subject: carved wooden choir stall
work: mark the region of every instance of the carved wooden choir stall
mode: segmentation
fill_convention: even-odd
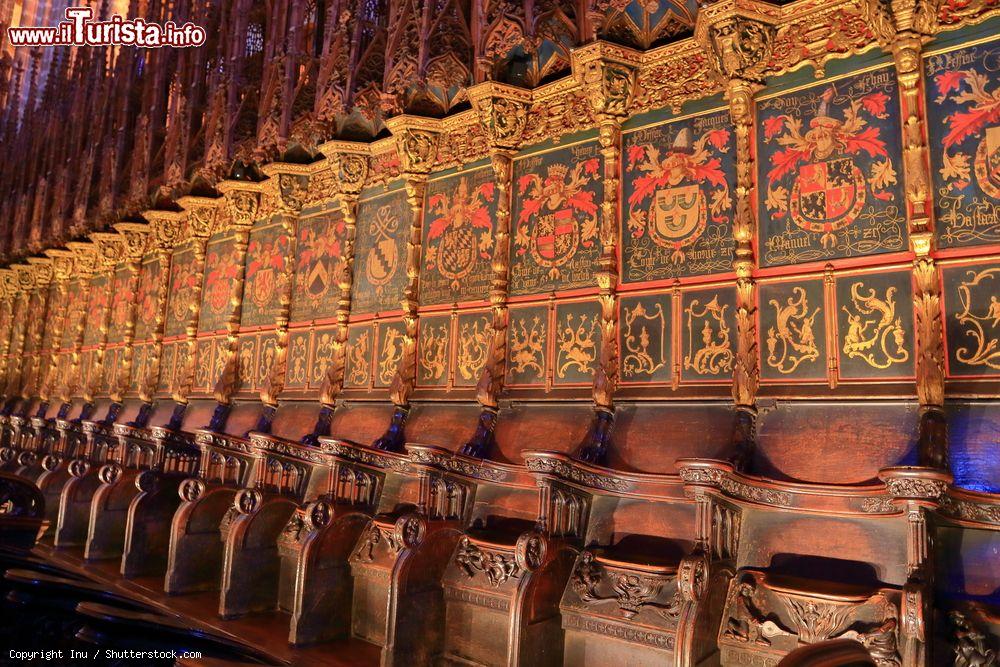
[[[5,602],[61,631],[37,641],[187,647],[219,660],[312,665],[762,665],[866,662],[883,667],[997,665],[1000,636],[1000,8],[992,0],[896,2],[865,0],[587,2],[222,0],[149,6],[150,20],[194,21],[212,35],[202,48],[142,51],[125,47],[5,54],[0,81],[10,89],[0,123],[0,530]],[[31,635],[13,620],[10,637]]]

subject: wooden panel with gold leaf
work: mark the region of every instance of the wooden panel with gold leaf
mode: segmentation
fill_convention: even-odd
[[[685,382],[731,382],[736,344],[736,293],[734,288],[728,287],[713,288],[689,290],[682,293],[680,330],[682,359],[681,380]]]
[[[762,381],[781,382],[805,380],[827,380],[827,343],[825,319],[824,282],[822,278],[764,282],[759,285],[759,329],[763,344],[759,346]]]
[[[297,233],[295,281],[290,313],[290,322],[303,322],[334,317],[339,296],[338,279],[345,267],[344,246],[346,225],[339,207],[332,206],[315,214],[300,218],[297,223]]]
[[[903,270],[878,273],[847,273],[836,276],[835,285],[838,339],[839,375],[842,380],[895,379],[907,379],[913,377],[914,370],[913,349],[914,324],[911,272]]]
[[[256,222],[251,230],[245,260],[245,282],[241,314],[241,327],[249,327],[274,326],[280,307],[280,297],[286,290],[287,280],[286,265],[290,240],[281,216],[274,216],[269,219]]]
[[[622,245],[622,280],[632,283],[731,271],[734,245],[732,230],[734,202],[730,184],[735,182],[735,144],[728,111],[719,111],[647,127],[624,134]]]
[[[599,225],[599,205],[603,198],[602,161],[598,143],[590,141],[519,157],[514,162],[514,191],[512,213],[513,236],[510,289],[511,295],[532,295],[594,286],[594,275],[601,250],[597,237]]]
[[[91,277],[88,293],[88,299],[83,344],[87,346],[96,344],[99,340],[101,335],[100,326],[104,319],[109,303],[108,285],[109,280],[106,274],[99,274]]]
[[[549,308],[543,304],[533,306],[511,306],[509,313],[508,338],[507,384],[513,386],[545,386],[548,366],[549,314]]]
[[[57,281],[52,281],[48,288],[47,303],[47,316],[42,330],[41,349],[48,352],[57,347],[56,335],[65,324],[66,311],[65,294]]]
[[[553,370],[553,385],[589,384],[592,380],[593,372],[600,353],[600,307],[594,300],[558,302],[555,309],[555,330]]]
[[[485,299],[493,276],[490,264],[494,249],[495,214],[497,201],[493,170],[487,166],[428,182],[424,215],[420,291],[420,305],[435,305]]]
[[[927,109],[935,209],[938,246],[945,248],[1000,243],[1000,117],[997,112],[1000,101],[1000,79],[996,76],[1000,63],[1000,39],[989,42],[933,54],[925,58],[924,69],[927,82]]]
[[[135,344],[133,347],[133,357],[129,382],[129,390],[132,392],[138,392],[143,381],[148,371],[149,357],[153,349],[153,345],[149,344]]]
[[[454,376],[454,385],[460,387],[471,387],[476,385],[486,362],[490,344],[491,316],[489,311],[464,311],[457,316],[454,358],[455,369]]]
[[[202,338],[197,341],[195,349],[194,370],[194,375],[192,387],[192,391],[202,393],[207,392],[210,388],[214,378],[213,373],[213,351],[215,346],[213,338]]]
[[[397,189],[385,192],[380,189],[377,193],[367,193],[367,197],[359,203],[352,303],[352,314],[364,314],[399,310],[404,288],[407,282],[406,269],[406,250],[411,218],[409,206],[404,189]]]
[[[349,327],[346,351],[347,358],[345,372],[345,388],[358,389],[371,387],[373,372],[373,366],[375,330],[371,322],[361,323]]]
[[[620,342],[620,376],[623,384],[640,383],[670,383],[673,376],[673,318],[672,295],[668,291],[654,294],[623,296],[619,302]]]
[[[848,258],[907,250],[907,234],[902,175],[900,110],[898,84],[892,67],[887,67],[831,80],[759,100],[757,111],[758,187],[760,264],[765,267]]]
[[[65,299],[65,305],[66,313],[59,343],[60,348],[66,350],[71,349],[75,342],[78,333],[77,326],[87,305],[83,295],[84,283],[79,280],[72,280],[67,284]],[[0,340],[4,339],[0,333]]]
[[[378,388],[386,388],[391,384],[404,351],[405,325],[401,320],[379,322],[376,339],[377,348],[375,356],[374,371],[374,386]]]
[[[943,267],[941,273],[947,354],[946,365],[949,376],[968,378],[1000,377],[1000,260],[990,261],[969,261]]]
[[[109,344],[120,343],[124,341],[135,298],[135,293],[139,277],[125,264],[120,264],[114,271],[111,293],[111,314],[107,339]]]
[[[452,318],[448,315],[425,315],[420,318],[418,333],[418,344],[417,385],[427,387],[444,387],[448,385],[453,350],[452,342],[455,338],[451,329],[452,325]]]
[[[161,354],[159,380],[156,389],[158,393],[165,393],[170,391],[174,386],[176,374],[176,361],[181,343],[164,343]]]
[[[158,253],[146,256],[141,265],[138,286],[136,319],[134,340],[138,342],[150,340],[154,329],[158,308],[159,288],[164,268]]]
[[[234,233],[221,233],[212,236],[207,244],[204,274],[204,282],[198,328],[198,332],[209,332],[218,331],[225,328],[231,312],[231,303],[242,272],[242,267]]]

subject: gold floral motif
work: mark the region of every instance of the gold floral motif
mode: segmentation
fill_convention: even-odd
[[[684,359],[684,368],[705,375],[715,375],[732,370],[733,356],[730,340],[730,328],[725,318],[729,306],[718,304],[718,297],[715,296],[701,308],[699,299],[694,299],[685,309],[688,344]],[[700,333],[700,341],[696,340]]]
[[[515,374],[522,374],[533,370],[537,378],[541,379],[544,375],[544,356],[545,326],[540,316],[536,315],[531,318],[530,322],[524,318],[518,318],[511,326],[511,339],[509,359],[511,372]]]
[[[349,384],[356,386],[361,386],[367,383],[370,375],[369,358],[370,331],[364,331],[353,344],[350,349],[349,355],[350,359],[350,365]]]
[[[307,342],[308,338],[305,336],[297,336],[292,342],[289,356],[290,360],[288,371],[288,382],[295,384],[302,384],[306,382]]]
[[[820,354],[815,338],[814,323],[820,309],[816,307],[810,315],[807,296],[804,288],[797,286],[792,289],[793,295],[788,297],[783,305],[776,299],[772,299],[768,302],[775,310],[776,325],[768,328],[767,342],[768,350],[767,364],[782,374],[792,374],[801,363],[818,359]]]
[[[446,323],[436,325],[430,324],[423,329],[420,334],[420,365],[423,370],[422,379],[432,381],[436,381],[442,379],[447,368],[448,343],[449,337],[448,327]]]
[[[964,328],[964,334],[974,339],[976,346],[974,350],[969,346],[963,346],[956,349],[956,360],[970,366],[985,366],[992,369],[1000,370],[1000,341],[994,332],[1000,327],[1000,288],[1000,268],[992,268],[981,271],[968,271],[966,280],[958,285],[958,294],[963,310],[955,314],[955,318]],[[974,304],[971,293],[971,288],[977,287],[989,281],[994,281],[994,288],[990,290],[989,305],[983,304],[985,311],[981,314],[976,314],[972,310]]]
[[[458,371],[462,378],[467,381],[476,380],[485,363],[489,349],[491,333],[488,318],[482,317],[470,322],[464,322],[461,326],[458,339],[457,362]]]
[[[641,374],[651,375],[666,365],[666,316],[663,311],[663,305],[659,303],[651,310],[647,311],[646,304],[639,302],[632,308],[625,307],[624,326],[624,345],[626,352],[623,358],[623,374],[626,378]]]
[[[403,354],[404,348],[404,335],[399,329],[387,326],[380,352],[380,359],[378,367],[378,379],[381,384],[387,385],[391,383]]]
[[[334,353],[334,348],[336,341],[334,334],[327,332],[317,335],[316,339],[312,369],[312,374],[311,381],[314,383],[321,383],[326,373]]]
[[[557,374],[559,378],[565,378],[567,371],[573,370],[585,374],[591,372],[591,366],[596,357],[596,350],[597,318],[584,314],[580,314],[578,323],[574,324],[575,317],[573,313],[567,313],[559,328],[558,341]]]
[[[843,352],[851,359],[861,359],[871,367],[884,370],[894,364],[906,362],[909,358],[909,352],[905,347],[905,332],[900,320],[895,313],[895,301],[896,287],[887,287],[884,298],[877,298],[875,288],[869,288],[866,296],[859,292],[864,286],[860,280],[851,286],[851,297],[854,312],[846,306],[842,306],[848,318],[848,330],[844,339]]]

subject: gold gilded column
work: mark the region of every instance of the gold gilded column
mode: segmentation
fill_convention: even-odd
[[[599,124],[599,139],[604,166],[603,191],[599,237],[602,250],[597,278],[599,289],[601,351],[592,386],[595,415],[593,425],[578,451],[577,458],[594,463],[603,463],[610,443],[614,417],[614,396],[619,380],[618,260],[621,222],[619,201],[621,162],[621,124],[628,116],[635,94],[640,54],[602,41],[573,51],[573,72],[584,91]]]
[[[51,313],[56,317],[47,325],[53,327],[48,333],[51,347],[47,352],[48,357],[39,394],[42,399],[48,401],[54,396],[60,396],[63,402],[69,402],[66,398],[62,397],[58,369],[60,345],[64,330],[69,326],[69,305],[66,298],[69,286],[74,274],[74,253],[66,249],[52,249],[45,252],[52,262],[52,278],[55,283],[57,298],[56,305],[50,304],[50,310],[54,307],[58,308],[58,312]]]
[[[14,317],[16,313],[16,304],[18,297],[18,290],[14,270],[4,267],[0,272],[0,317],[4,318],[0,322],[0,387],[6,387],[6,375],[9,365],[11,346],[11,341],[14,330]]]
[[[406,283],[401,302],[404,327],[401,356],[389,388],[389,396],[395,407],[390,423],[385,433],[372,444],[373,448],[391,451],[400,451],[405,441],[404,430],[416,378],[417,356],[419,269],[424,201],[428,176],[436,160],[439,128],[436,120],[407,116],[398,116],[387,121],[387,125],[395,137],[411,216],[406,255]]]
[[[492,280],[489,295],[491,311],[487,357],[477,384],[476,394],[481,410],[476,430],[461,451],[465,455],[478,458],[488,457],[493,444],[499,409],[499,396],[504,386],[508,356],[507,339],[509,316],[507,304],[510,273],[510,243],[513,182],[513,158],[520,146],[527,122],[531,99],[530,91],[495,82],[484,82],[469,89],[468,93],[483,132],[490,144],[490,155],[497,195],[494,253],[491,259]]]
[[[97,249],[93,243],[85,242],[71,242],[66,245],[74,257],[73,275],[79,282],[78,298],[82,302],[77,310],[69,311],[77,318],[67,323],[72,329],[72,347],[70,367],[65,380],[63,399],[67,401],[77,396],[78,392],[89,403],[92,399],[87,388],[80,388],[81,354],[87,322],[86,313],[90,297],[91,279],[96,269]]]
[[[138,293],[139,275],[143,257],[148,246],[149,236],[149,227],[145,223],[118,223],[115,228],[123,238],[123,259],[129,273],[129,284],[132,290],[132,298],[128,308],[123,339],[122,356],[115,386],[111,387],[112,398],[117,401],[121,401],[122,397],[128,390],[134,354],[134,338],[138,308]]]
[[[10,359],[6,380],[4,394],[8,399],[20,398],[21,394],[24,366],[23,354],[30,316],[29,308],[31,293],[34,287],[34,276],[28,264],[16,264],[11,267],[14,273],[16,294],[10,348]]]
[[[756,303],[757,289],[753,274],[756,264],[752,242],[757,233],[754,202],[753,97],[761,89],[775,34],[773,5],[725,0],[707,5],[699,14],[696,27],[696,39],[724,84],[736,141],[736,169],[734,230],[735,252],[733,267],[736,274],[736,311],[737,333],[732,392],[736,413],[732,436],[735,463],[739,468],[746,464],[755,446],[757,409],[756,404],[760,378]]]
[[[913,262],[916,354],[915,358],[916,386],[920,409],[918,458],[921,465],[948,468],[948,448],[947,427],[944,412],[944,341],[940,307],[941,298],[939,270],[931,255],[934,249],[933,209],[926,122],[923,108],[924,88],[921,72],[922,45],[936,32],[937,14],[933,7],[920,2],[904,3],[887,3],[863,0],[861,9],[884,50],[892,54],[900,87],[903,139],[903,163],[906,186],[906,205],[911,249],[915,256]]]
[[[321,146],[321,151],[326,155],[333,178],[334,195],[339,203],[345,224],[342,270],[337,278],[339,294],[336,312],[336,330],[330,361],[320,391],[320,401],[329,411],[333,409],[343,388],[345,377],[348,328],[352,304],[353,276],[358,205],[360,194],[368,178],[369,162],[366,146],[344,142],[331,142]]]
[[[114,284],[114,274],[116,266],[123,259],[125,238],[119,233],[98,232],[90,235],[90,239],[96,246],[97,252],[95,272],[107,276],[107,289],[110,293]],[[89,403],[103,386],[103,379],[108,370],[104,366],[107,347],[107,339],[112,313],[110,297],[100,322],[85,322],[86,327],[99,327],[99,336],[96,347],[91,358],[91,369],[84,393]],[[88,300],[93,298],[93,294],[88,294]]]
[[[52,313],[49,308],[49,287],[53,277],[52,259],[30,256],[27,260],[31,272],[34,285],[33,293],[37,296],[36,305],[28,314],[25,345],[30,345],[31,355],[24,360],[25,366],[22,393],[23,398],[42,398],[41,389],[42,379],[40,375],[43,370],[42,361],[44,351],[41,348],[44,329],[51,324]]]

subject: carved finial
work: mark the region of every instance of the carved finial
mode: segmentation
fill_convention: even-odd
[[[112,269],[117,263],[123,259],[125,239],[122,235],[116,233],[100,232],[92,233],[89,238],[93,241],[96,247],[96,270],[101,271]]]
[[[413,174],[429,174],[433,168],[437,157],[437,143],[440,130],[438,121],[431,119],[402,115],[387,120],[387,125],[396,139],[398,152],[404,173]]]
[[[178,203],[185,211],[187,224],[180,229],[175,243],[178,244],[189,238],[203,239],[207,238],[217,231],[220,218],[220,211],[226,200],[222,198],[214,198],[190,196],[179,198]]]
[[[51,249],[44,252],[52,260],[53,278],[59,282],[64,282],[72,279],[74,268],[74,254],[71,250],[65,249]]]
[[[79,277],[87,277],[91,275],[95,269],[96,257],[96,247],[93,243],[85,242],[69,242],[66,247],[73,253],[74,259],[74,274]]]
[[[514,150],[520,146],[524,130],[526,126],[531,97],[531,91],[495,82],[484,82],[468,89],[469,99],[478,116],[480,124],[492,147],[497,149]]]
[[[131,262],[139,262],[145,253],[147,247],[150,229],[148,225],[140,223],[133,223],[127,222],[114,225],[115,230],[123,237],[122,255],[122,259]]]
[[[599,41],[573,51],[573,71],[574,75],[583,88],[590,104],[596,114],[623,118],[629,114],[636,90],[637,71],[641,58],[640,54],[631,50]]]
[[[696,24],[695,39],[709,58],[719,75],[726,79],[739,79],[758,82],[763,80],[770,59],[776,28],[777,8],[767,3],[731,0],[722,0],[700,6]]]
[[[357,144],[352,144],[348,142],[331,142],[322,146],[324,154],[328,155],[328,163],[333,174],[334,184],[338,192],[347,195],[359,195],[367,180],[369,171],[369,162],[367,145]]]

